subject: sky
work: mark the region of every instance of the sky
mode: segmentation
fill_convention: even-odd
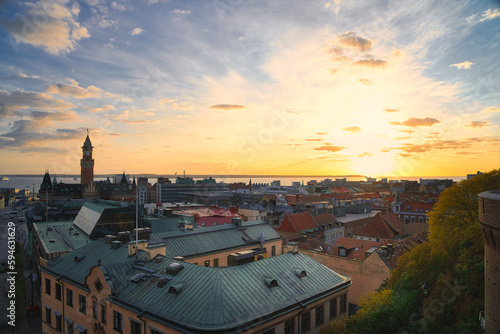
[[[500,167],[500,6],[498,1],[347,1],[251,1],[229,0],[199,1],[99,1],[2,1],[0,9],[0,174],[42,174],[48,169],[51,174],[78,174],[87,128],[94,148],[95,174],[139,173],[229,175],[337,175],[396,176],[453,176],[491,170]]]

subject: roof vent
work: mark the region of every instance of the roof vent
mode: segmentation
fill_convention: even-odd
[[[307,276],[307,274],[305,270],[302,270],[297,268],[293,270],[296,272],[294,273],[298,276],[296,277],[302,278]]]
[[[114,249],[118,249],[120,248],[122,244],[121,241],[117,240],[113,241],[111,243],[111,248]]]
[[[73,230],[73,227],[71,226],[70,225],[69,230]]]
[[[182,283],[178,284],[177,284],[170,287],[168,292],[176,295],[179,294],[182,290],[184,286],[184,284]]]
[[[79,232],[75,230],[74,235],[79,235]]]
[[[50,239],[49,242],[51,243],[55,243],[55,239]]]
[[[278,282],[274,279],[270,277],[264,277],[264,281],[267,286],[271,288],[273,287],[277,287],[278,286]]]
[[[50,226],[48,226],[47,229],[47,231],[52,231],[52,227]]]
[[[182,264],[176,262],[172,262],[174,263],[169,264],[166,269],[166,273],[169,275],[175,276],[184,268]]]
[[[161,288],[167,284],[168,282],[168,280],[166,278],[162,277],[158,279],[157,283],[157,287]]]
[[[74,261],[76,262],[80,262],[85,256],[83,253],[82,255],[78,255],[74,257]]]
[[[132,283],[137,283],[145,277],[145,274],[144,273],[140,273],[135,275],[130,279]]]

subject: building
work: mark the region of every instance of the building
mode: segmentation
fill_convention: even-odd
[[[87,136],[83,146],[82,147],[83,154],[82,158],[80,162],[81,168],[81,183],[83,187],[94,182],[94,160],[92,157],[93,147],[90,140],[89,135],[87,129]]]
[[[219,268],[200,266],[164,256],[168,245],[162,244],[147,247],[137,253],[131,245],[123,247],[117,242],[110,244],[102,243],[85,247],[42,264],[42,333],[129,333],[133,334],[144,333],[290,333],[302,332],[319,333],[330,321],[345,318],[347,314],[348,289],[352,282],[349,277],[338,274],[307,256],[296,251],[246,264]]]
[[[331,214],[313,215],[310,211],[292,214],[285,214],[285,217],[278,230],[279,233],[286,232],[281,236],[285,237],[285,242],[299,240],[303,238],[318,238],[322,243],[332,244],[340,237],[344,237],[344,227],[339,225],[335,217]]]
[[[497,283],[500,282],[500,273],[498,269],[500,265],[500,190],[488,191],[478,194],[479,202],[479,219],[481,226],[485,243],[485,257],[484,261],[485,265],[485,310],[484,314],[485,328],[485,333],[488,334],[500,333],[500,285]]]
[[[156,202],[177,202],[181,201],[181,196],[191,193],[201,193],[228,192],[228,184],[224,183],[216,183],[216,180],[210,177],[202,180],[195,180],[189,177],[178,177],[175,183],[173,183],[169,180],[163,180],[156,183]]]

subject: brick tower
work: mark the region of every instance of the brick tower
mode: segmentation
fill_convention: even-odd
[[[94,177],[94,160],[92,157],[92,152],[93,148],[91,142],[89,138],[88,129],[87,131],[87,136],[83,146],[82,147],[81,171],[81,185],[87,185],[93,183]]]
[[[479,202],[479,218],[485,242],[485,334],[495,334],[500,333],[500,190],[488,191],[478,194]]]

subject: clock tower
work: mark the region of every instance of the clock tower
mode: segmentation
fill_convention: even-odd
[[[93,148],[88,134],[88,129],[87,132],[87,136],[83,146],[82,147],[82,151],[83,155],[81,161],[81,185],[87,185],[94,182],[94,160],[92,157],[92,152]]]

